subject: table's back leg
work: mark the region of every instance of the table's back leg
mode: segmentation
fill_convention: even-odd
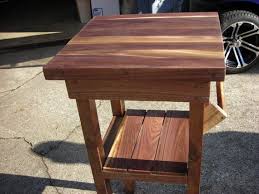
[[[123,181],[124,185],[124,190],[126,194],[130,194],[134,193],[135,187],[135,181],[133,180],[125,180]]]
[[[112,193],[109,181],[104,179],[103,176],[102,172],[102,168],[105,158],[105,157],[102,140],[100,132],[97,113],[95,101],[93,100],[77,100],[77,102],[78,110],[81,122],[83,133],[88,154],[88,156],[91,167],[96,188],[98,194],[110,194]]]
[[[205,104],[201,102],[195,101],[197,102],[190,102],[190,121],[189,142],[189,152],[188,173],[188,194],[199,194],[200,192],[200,174],[201,168],[202,146],[203,126],[204,114],[204,110]]]
[[[216,87],[217,99],[217,103],[223,110],[225,109],[224,104],[224,83],[223,81],[219,82],[220,81],[216,82]]]
[[[125,105],[123,100],[111,100],[111,104],[112,110],[114,116],[123,116],[125,112]],[[133,180],[123,180],[124,186],[124,190],[127,194],[134,193],[135,183],[135,181]]]
[[[125,111],[125,105],[123,100],[111,100],[111,102],[112,112],[114,116],[123,116]]]

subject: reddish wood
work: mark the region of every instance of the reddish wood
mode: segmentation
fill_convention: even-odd
[[[123,116],[125,111],[125,106],[124,101],[120,100],[111,100],[111,104],[112,110],[114,116]]]
[[[105,153],[105,158],[107,158],[109,153],[110,153],[110,151],[114,142],[120,126],[123,120],[123,117],[119,117],[113,116],[113,117],[107,130],[106,131],[106,132],[103,139],[103,145]]]
[[[109,181],[104,178],[102,172],[102,165],[104,161],[105,157],[104,150],[102,145],[102,141],[99,126],[97,115],[95,100],[77,100],[77,104],[83,132],[89,160],[91,167],[96,188],[98,194],[110,194],[112,193]]]
[[[140,131],[145,114],[145,111],[142,111],[128,110],[125,115],[123,123],[120,125],[118,134],[115,141],[110,153],[107,159],[105,164],[104,169],[114,169],[118,170],[127,171],[127,167],[129,164],[130,160],[132,156],[133,150],[137,140],[139,132]]]
[[[200,193],[200,172],[201,168],[202,146],[202,140],[203,132],[204,124],[203,126],[204,118],[204,112],[205,104],[197,101],[192,101],[194,102],[190,102],[190,120],[189,141],[189,152],[188,173],[188,186],[187,190],[188,194],[196,194]]]
[[[112,193],[108,179],[121,179],[125,181],[127,190],[132,190],[132,181],[136,180],[169,182],[188,184],[188,194],[199,193],[201,156],[202,152],[202,133],[204,129],[204,117],[204,103],[209,103],[210,81],[223,81],[225,76],[225,68],[221,32],[217,13],[169,13],[153,15],[135,15],[96,17],[85,26],[44,68],[45,79],[66,79],[67,90],[70,98],[76,98],[85,141],[94,178],[96,185],[97,193]],[[149,112],[145,117],[146,112],[136,115],[136,113],[124,115],[124,106],[122,100],[149,100],[186,101],[190,102],[189,135],[188,143],[188,121],[186,117],[169,116],[164,120],[164,113],[157,115],[153,115]],[[95,102],[87,99],[110,99],[114,117],[102,143],[98,122]],[[222,91],[224,86],[217,82],[218,104],[223,107],[224,100]],[[187,166],[187,154],[188,156],[188,169]]]
[[[123,181],[124,185],[124,190],[126,194],[133,194],[134,193],[135,185],[135,181],[133,180],[125,180]]]
[[[120,129],[110,153],[103,169],[114,171],[136,171],[148,173],[162,173],[166,174],[185,173],[187,172],[188,153],[188,145],[189,141],[188,137],[189,123],[187,112],[181,111],[169,111],[163,124],[165,113],[164,111],[148,111],[145,117],[145,111],[140,114],[136,111],[132,112],[131,121],[128,118],[128,111],[124,119],[124,124],[121,124]],[[141,123],[137,122],[134,122],[141,118]]]
[[[111,104],[112,110],[114,116],[123,116],[125,111],[125,105],[124,101],[120,100],[111,100]],[[130,193],[134,193],[135,181],[131,180],[124,180],[124,189],[125,193],[130,194]],[[111,138],[108,138],[110,142],[114,142],[115,138],[115,136],[111,134],[113,134],[117,133],[118,129],[117,131],[115,127],[113,127],[114,131],[110,133]],[[112,145],[111,143],[109,145],[109,152]],[[108,150],[105,149],[106,153],[108,153]],[[108,157],[108,154],[107,155]]]
[[[155,168],[154,166],[153,171],[160,172],[160,173],[165,172],[182,172],[186,171],[187,167],[189,150],[189,123],[188,112],[178,111],[168,111],[165,118],[162,130],[161,129],[161,134],[157,151],[155,159],[156,163]]]
[[[182,184],[187,184],[187,174],[185,173],[180,173],[162,174],[144,173],[133,171],[122,171],[108,170],[104,169],[103,172],[104,177],[108,179],[130,180],[142,181],[157,182],[171,183]]]
[[[221,32],[217,13],[187,13],[181,14],[177,13],[167,13],[167,14],[100,17],[96,17],[74,37],[56,57],[49,62],[44,68],[44,74],[47,79],[82,79],[89,80],[93,79],[110,80],[140,80],[154,78],[172,80],[182,80],[223,81],[225,74],[224,54],[223,50]]]
[[[202,82],[182,81],[183,82],[168,80],[158,80],[154,79],[152,80],[133,81],[125,80],[116,81],[114,80],[70,80],[66,81],[69,97],[72,98],[107,99],[117,99],[140,100],[149,100],[188,101],[193,100],[198,98],[204,102],[208,102],[210,93],[209,94],[210,82]]]
[[[217,102],[220,107],[224,110],[225,108],[224,103],[225,99],[224,101],[225,97],[224,99],[224,82],[216,82],[216,86],[217,98]]]
[[[165,112],[163,111],[148,111],[145,117],[145,119],[136,144],[132,155],[133,163],[132,161],[128,167],[130,172],[132,170],[145,171],[151,171],[153,163],[153,161],[155,158],[156,152],[158,145],[161,130],[164,118]]]
[[[203,133],[205,133],[209,130],[214,127],[219,123],[223,121],[227,116],[226,112],[220,107],[217,105],[212,104],[210,103],[206,103],[204,111],[204,120],[203,125],[204,123]]]

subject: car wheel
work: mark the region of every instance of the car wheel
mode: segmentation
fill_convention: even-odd
[[[259,17],[251,12],[239,10],[232,11],[226,12],[221,15],[221,25],[223,37],[225,57],[225,61],[227,73],[238,73],[243,72],[250,68],[254,65],[259,61]]]

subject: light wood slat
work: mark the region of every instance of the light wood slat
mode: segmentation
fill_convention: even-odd
[[[159,50],[171,50],[176,49],[189,50],[190,48],[191,47],[198,51],[199,49],[202,53],[204,51],[208,51],[208,50],[213,52],[218,51],[221,49],[221,45],[217,43],[211,44],[208,45],[205,41],[205,43],[200,42],[200,44],[198,45],[193,46],[193,43],[189,42],[179,42],[181,43],[177,43],[170,45],[165,45],[162,43],[153,43],[152,45],[152,49]],[[62,51],[57,54],[59,55],[63,55],[65,56],[67,54],[71,56],[74,54],[81,54],[84,52],[89,51],[93,51],[104,50],[103,46],[101,45],[95,44],[89,45],[79,44],[76,44],[72,45],[68,46],[70,47],[65,47]],[[109,46],[109,50],[117,50],[117,52],[125,50],[150,50],[150,45],[136,42],[137,43],[131,44],[112,44]],[[127,47],[127,49],[124,48]]]
[[[137,142],[132,155],[132,160],[128,167],[129,172],[130,171],[135,170],[146,171],[150,171],[152,167],[152,162],[155,158],[155,156],[159,140],[161,130],[164,118],[165,112],[166,111],[148,111],[147,113],[143,124],[142,129],[137,140]]]
[[[142,30],[146,30],[150,29],[150,31],[149,35],[151,36],[155,36],[159,34],[161,36],[168,36],[172,35],[172,32],[168,31],[162,31],[159,29],[152,26],[129,26],[131,27],[127,27],[127,31],[115,31],[111,29],[107,29],[105,35],[108,36],[119,36],[128,35],[129,31],[133,36],[144,36],[145,32]],[[213,36],[217,35],[217,31],[218,27],[214,26],[200,26],[192,28],[191,26],[186,26],[180,25],[182,26],[176,26],[176,29],[174,29],[174,26],[170,26],[167,30],[175,30],[174,35],[181,35],[184,33],[188,33],[192,32],[192,35],[203,36],[201,35],[208,36]],[[88,36],[91,37],[96,36],[99,32],[101,35],[101,29],[97,29],[89,31],[88,31],[83,34],[80,35],[80,37],[84,37]],[[181,31],[177,31],[177,29],[181,29]],[[200,30],[203,29],[203,31]]]
[[[154,164],[152,171],[161,173],[176,172],[187,172],[187,168],[189,148],[189,123],[188,112],[184,111],[168,111],[165,118],[162,130],[161,129],[161,134],[157,151]]]
[[[142,125],[146,111],[142,110],[127,110],[124,120],[119,128],[120,128],[117,136],[113,146],[107,159],[105,164],[104,169],[108,170],[109,169],[114,169],[119,170],[126,171],[128,163],[131,158],[134,147],[136,143],[137,138]]]
[[[209,130],[214,127],[219,123],[223,121],[227,116],[226,112],[220,107],[219,106],[214,104],[209,103],[205,105],[204,114],[204,126],[203,133],[205,133]]]
[[[215,43],[220,42],[220,38],[218,35],[217,37],[211,36],[194,36],[190,35],[192,36],[105,36],[85,37],[75,37],[69,44],[69,45],[76,44],[82,44],[86,45],[91,44],[99,44],[104,45],[104,44],[133,43],[141,43],[145,44],[150,43],[166,43],[170,44],[171,43],[190,42],[195,43],[200,42]]]
[[[157,14],[142,14],[137,17],[134,14],[120,15],[120,17],[119,19],[116,15],[106,16],[106,19],[111,20],[122,19],[120,20],[128,19],[132,19],[132,20],[140,18],[146,19],[159,18],[163,18],[165,17],[169,19],[190,18],[213,18],[218,17],[218,14],[215,12],[197,12],[193,13],[187,12],[180,12],[182,13],[177,13],[169,14],[165,13]],[[101,16],[99,17],[95,17],[95,20],[103,20],[103,17]]]

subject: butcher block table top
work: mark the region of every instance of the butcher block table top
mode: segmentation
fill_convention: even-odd
[[[96,17],[89,22],[44,68],[44,74],[46,79],[55,80],[94,80],[98,79],[117,80],[135,80],[150,79],[210,81],[223,81],[225,76],[225,70],[223,46],[219,21],[217,13],[170,13],[151,15],[152,14]]]

